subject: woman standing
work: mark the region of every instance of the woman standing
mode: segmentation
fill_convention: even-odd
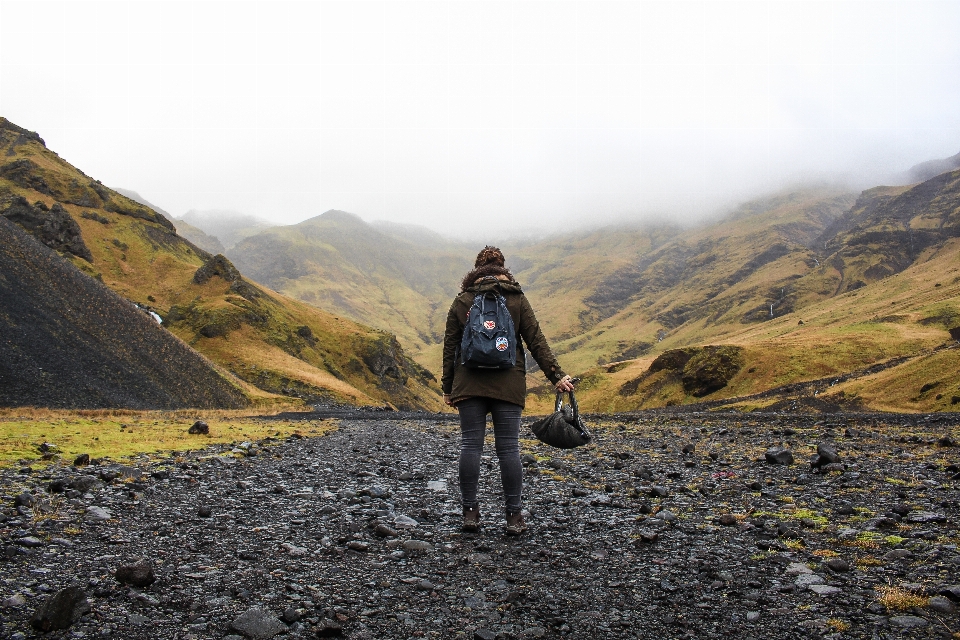
[[[504,256],[497,247],[486,246],[477,256],[474,269],[465,276],[461,285],[461,293],[454,299],[447,316],[443,353],[443,371],[441,383],[444,402],[457,408],[460,416],[462,438],[459,465],[459,477],[463,510],[463,531],[474,532],[479,528],[480,513],[477,498],[480,470],[480,459],[483,446],[487,414],[492,414],[496,452],[499,460],[505,503],[507,535],[518,535],[527,529],[522,514],[522,470],[518,443],[521,412],[525,403],[526,389],[525,355],[520,340],[527,346],[538,365],[559,392],[573,391],[572,379],[563,372],[543,336],[533,310],[518,284],[505,266]],[[469,311],[477,294],[497,293],[503,296],[516,331],[517,351],[515,366],[502,369],[471,368],[462,364],[459,350]]]

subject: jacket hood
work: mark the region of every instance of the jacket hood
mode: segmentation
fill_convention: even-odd
[[[500,280],[493,277],[488,277],[483,279],[466,289],[465,292],[473,294],[484,293],[490,291],[499,291],[505,294],[510,293],[523,294],[521,286],[518,282],[512,280],[510,281]]]

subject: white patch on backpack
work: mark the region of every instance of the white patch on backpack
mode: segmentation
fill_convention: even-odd
[[[485,328],[488,330],[492,330],[496,328],[496,324],[495,321],[489,320],[488,320],[483,323]]]
[[[498,337],[495,342],[496,349],[499,351],[504,351],[508,349],[508,342],[507,338],[503,337]]]

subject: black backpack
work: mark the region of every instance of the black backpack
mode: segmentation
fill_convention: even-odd
[[[499,293],[489,291],[475,296],[473,303],[467,315],[460,348],[461,364],[469,368],[498,369],[510,369],[516,365],[517,351],[517,340],[514,322],[507,308],[505,298]]]

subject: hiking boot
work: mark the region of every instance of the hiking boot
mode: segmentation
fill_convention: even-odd
[[[477,532],[479,528],[479,523],[480,515],[478,507],[463,508],[463,520],[462,531],[470,533]]]
[[[506,516],[506,535],[511,536],[516,536],[521,534],[527,530],[527,526],[521,512],[511,514],[509,512]]]

